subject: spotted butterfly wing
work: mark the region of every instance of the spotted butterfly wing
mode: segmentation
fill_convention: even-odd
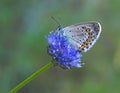
[[[96,22],[88,22],[84,23],[76,24],[69,26],[68,26],[62,29],[63,31],[63,36],[67,37],[70,43],[72,43],[76,48],[82,52],[85,52],[89,50],[94,44],[99,37],[101,32],[101,27],[100,23]]]

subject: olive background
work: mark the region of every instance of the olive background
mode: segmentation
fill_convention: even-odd
[[[46,38],[50,31],[54,31],[58,25],[51,17],[52,15],[64,27],[77,23],[91,21],[96,21],[100,22],[102,27],[102,31],[99,39],[91,49],[91,50],[81,54],[83,55],[82,60],[85,64],[82,68],[78,69],[79,68],[73,68],[70,70],[65,70],[59,67],[53,67],[43,73],[33,80],[20,90],[16,93],[120,93],[120,0],[0,0],[0,93],[8,93],[8,91],[14,87],[22,81],[40,68],[46,64],[51,61],[51,56],[47,52],[47,46],[48,46]]]

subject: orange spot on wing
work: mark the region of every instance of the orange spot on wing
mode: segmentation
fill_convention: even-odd
[[[83,43],[80,48],[83,50],[87,45],[91,43],[92,39],[92,32],[89,31],[88,34],[89,34],[88,39],[84,42]]]

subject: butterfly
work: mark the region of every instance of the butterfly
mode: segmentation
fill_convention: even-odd
[[[99,22],[83,22],[85,23],[80,23],[68,26],[64,28],[60,28],[62,35],[63,36],[67,38],[69,42],[73,45],[81,52],[85,52],[89,50],[90,50],[90,49],[95,43],[98,39],[101,33],[101,26]]]

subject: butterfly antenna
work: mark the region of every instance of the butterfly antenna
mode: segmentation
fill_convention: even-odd
[[[52,16],[50,17],[58,24],[58,28],[61,28],[62,27],[60,23]]]

